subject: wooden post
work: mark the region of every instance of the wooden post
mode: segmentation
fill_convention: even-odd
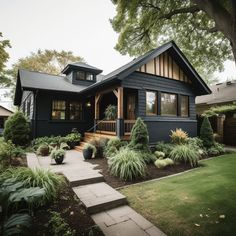
[[[99,103],[101,96],[101,94],[96,94],[95,97],[95,120],[98,120],[99,118],[99,112],[100,108],[99,110],[100,105],[99,107],[100,103]]]
[[[117,104],[118,106],[117,105],[118,111],[118,119],[123,119],[123,87],[119,87],[118,90],[118,99]]]

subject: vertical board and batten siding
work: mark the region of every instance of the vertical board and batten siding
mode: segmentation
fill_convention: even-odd
[[[138,68],[137,71],[140,72],[161,76],[176,80],[183,81],[187,83],[192,83],[190,79],[188,78],[187,77],[183,71],[171,56],[166,52],[165,52],[147,63]]]
[[[26,114],[31,121],[33,119],[34,105],[34,95],[32,91],[23,91],[21,103],[20,108],[25,114],[25,116]],[[25,111],[23,111],[23,106],[25,106]],[[27,111],[29,109],[29,114],[28,116]],[[29,106],[31,107],[28,108],[28,106]],[[23,105],[24,104],[26,105]]]
[[[138,90],[138,103],[137,112],[138,116],[143,118],[148,127],[150,139],[150,144],[161,140],[165,141],[169,141],[170,130],[173,130],[177,128],[181,128],[186,131],[187,131],[190,136],[196,136],[197,134],[196,107],[195,109],[195,96],[194,89],[191,87],[194,85],[185,82],[148,74],[138,72],[134,72],[129,76],[122,81],[122,86],[126,88],[134,88]],[[181,95],[189,95],[189,117],[184,118],[179,116],[169,117],[157,115],[155,116],[146,116],[146,91],[150,90],[153,91],[162,92],[173,93]]]
[[[89,101],[80,97],[76,94],[72,94],[63,92],[47,91],[42,91],[42,90],[38,92],[36,103],[37,108],[36,121],[37,119],[36,126],[36,136],[38,137],[54,135],[65,135],[71,132],[72,128],[76,128],[82,134],[94,125],[94,103],[93,99],[89,100],[91,103],[91,107],[86,107],[85,103]],[[80,100],[83,104],[83,121],[57,120],[51,120],[52,102],[54,100],[58,100],[75,101],[79,102]]]

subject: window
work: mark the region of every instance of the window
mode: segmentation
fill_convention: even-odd
[[[81,71],[77,71],[76,74],[76,79],[79,80],[84,80],[93,81],[93,74],[92,74],[88,72]]]
[[[162,93],[161,94],[161,115],[168,116],[177,116],[177,96],[176,94]]]
[[[93,79],[93,75],[89,73],[86,73],[86,80],[92,81]]]
[[[83,118],[83,114],[82,103],[76,102],[70,102],[69,107],[69,119],[72,120],[82,120]]]
[[[66,116],[65,118],[66,112],[66,102],[62,100],[54,100],[52,103],[52,120],[65,120]]]
[[[146,114],[149,115],[157,115],[157,94],[158,93],[149,91],[147,92],[146,93]]]
[[[31,98],[28,98],[27,105],[27,116],[30,117],[31,101]]]
[[[181,95],[181,100],[180,98],[181,102],[181,116],[184,117],[188,117],[189,115],[189,97],[187,96]]]

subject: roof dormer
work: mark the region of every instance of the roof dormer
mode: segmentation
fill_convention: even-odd
[[[89,85],[95,83],[96,81],[96,76],[102,72],[102,70],[82,62],[75,62],[77,63],[72,63],[67,65],[62,71],[62,73],[66,75],[66,77],[70,80],[72,84]]]

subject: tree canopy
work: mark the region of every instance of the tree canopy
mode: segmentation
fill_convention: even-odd
[[[8,85],[8,80],[6,72],[6,63],[9,58],[9,55],[7,51],[5,50],[10,47],[10,43],[9,40],[0,40],[0,83],[2,85]],[[4,36],[2,34],[0,31],[0,39]]]
[[[51,74],[56,74],[56,75],[60,74],[63,68],[69,63],[81,61],[85,61],[82,57],[73,55],[74,54],[70,51],[66,51],[62,50],[63,51],[49,50],[41,50],[39,49],[36,53],[34,52],[30,52],[32,53],[28,56],[20,59],[13,65],[11,72],[12,76],[16,77],[18,69],[26,69],[34,71],[43,72]]]
[[[201,75],[206,78],[206,74],[211,74],[216,70],[222,71],[223,67],[223,62],[227,59],[236,59],[236,0],[142,0],[111,0],[116,6],[116,15],[111,21],[114,30],[119,33],[119,38],[115,48],[121,53],[133,56],[139,55],[168,41],[174,40]]]

